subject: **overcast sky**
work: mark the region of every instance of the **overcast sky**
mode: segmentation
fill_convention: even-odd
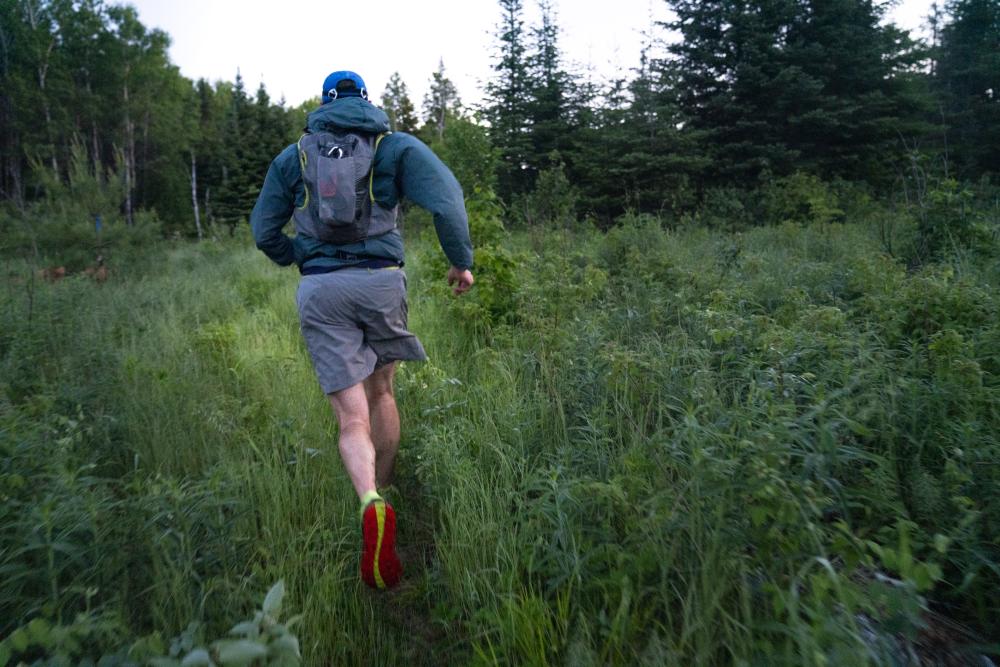
[[[326,74],[339,68],[359,72],[377,99],[392,73],[399,71],[419,109],[429,79],[443,57],[447,76],[454,82],[464,103],[476,103],[481,97],[482,83],[489,78],[500,12],[496,0],[381,0],[377,2],[343,2],[312,0],[284,0],[256,3],[232,0],[129,0],[146,26],[161,28],[172,37],[171,60],[191,79],[233,80],[239,67],[251,94],[262,80],[274,100],[283,96],[291,106],[319,94]],[[570,65],[590,70],[599,78],[616,79],[636,64],[643,34],[654,21],[668,18],[664,0],[555,0],[563,54]],[[903,28],[919,29],[932,0],[901,0],[890,16]],[[535,1],[525,0],[527,24],[533,24]]]

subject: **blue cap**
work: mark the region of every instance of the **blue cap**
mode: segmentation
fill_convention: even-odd
[[[366,100],[368,99],[368,92],[363,80],[356,72],[345,70],[333,72],[326,77],[323,84],[322,103],[326,103],[342,97],[361,97]]]

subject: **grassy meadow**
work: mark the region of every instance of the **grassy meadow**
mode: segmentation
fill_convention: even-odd
[[[271,585],[282,579],[305,665],[460,664],[857,665],[966,664],[1000,652],[1000,272],[996,257],[971,252],[913,267],[886,252],[885,228],[874,224],[785,224],[730,234],[694,226],[669,229],[652,217],[630,216],[606,233],[580,228],[503,232],[497,225],[474,228],[478,267],[473,294],[456,300],[443,283],[445,262],[427,226],[407,228],[411,328],[423,341],[431,361],[401,367],[396,388],[404,428],[395,486],[387,491],[399,518],[404,580],[392,593],[369,592],[358,578],[357,502],[337,455],[335,422],[315,380],[298,328],[294,299],[298,272],[272,266],[245,235],[201,244],[163,241],[108,255],[110,277],[99,284],[78,272],[52,284],[34,276],[37,259],[5,257],[0,286],[0,639],[0,664],[141,664],[153,654],[182,654],[220,637],[255,610]]]

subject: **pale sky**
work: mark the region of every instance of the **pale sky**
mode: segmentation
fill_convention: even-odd
[[[351,69],[362,75],[375,101],[379,98],[392,72],[400,72],[419,111],[430,77],[443,57],[447,76],[455,83],[464,104],[479,102],[483,82],[489,79],[500,11],[496,0],[382,0],[378,2],[322,2],[318,0],[285,0],[261,3],[230,0],[126,0],[137,8],[142,23],[165,30],[171,37],[170,58],[189,79],[233,80],[239,67],[251,95],[262,80],[274,101],[283,96],[291,106],[319,94],[326,75],[334,70]],[[669,18],[664,0],[618,0],[598,2],[591,0],[555,0],[562,52],[566,60],[580,69],[590,69],[599,80],[629,76],[636,63],[643,40],[641,33],[654,21]],[[932,0],[902,0],[889,16],[903,28],[919,31]],[[525,0],[526,28],[534,23],[536,2]]]

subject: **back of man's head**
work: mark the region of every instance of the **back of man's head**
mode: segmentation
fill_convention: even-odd
[[[347,70],[339,70],[328,75],[323,84],[322,103],[327,103],[337,99],[348,97],[360,97],[368,101],[368,91],[362,78],[357,73]]]

